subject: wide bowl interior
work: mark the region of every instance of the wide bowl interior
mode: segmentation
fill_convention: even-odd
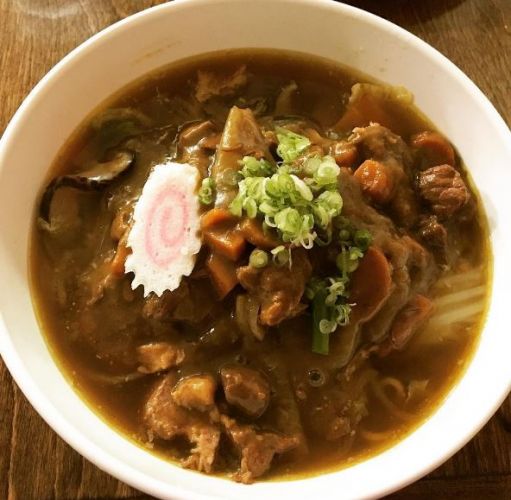
[[[462,446],[488,419],[508,392],[511,380],[511,341],[506,322],[511,293],[506,279],[511,275],[511,233],[506,219],[511,215],[511,199],[505,186],[511,185],[511,136],[504,123],[483,95],[457,68],[423,42],[385,21],[347,6],[323,0],[263,0],[248,2],[241,0],[177,0],[120,22],[82,45],[50,72],[23,104],[4,135],[0,147],[0,265],[3,285],[0,290],[0,347],[5,361],[27,398],[55,430],[85,456],[115,476],[153,495],[177,498],[257,498],[285,496],[296,498],[368,497],[382,494],[404,485],[432,469]],[[36,197],[49,167],[64,142],[91,110],[120,88],[151,70],[182,58],[211,51],[242,47],[261,47],[301,51],[339,61],[388,82],[406,86],[415,94],[417,104],[460,150],[481,193],[490,222],[494,259],[494,280],[491,307],[479,347],[467,371],[440,409],[414,433],[391,449],[367,461],[338,472],[299,481],[260,483],[248,487],[181,469],[145,452],[113,431],[82,402],[54,364],[38,328],[31,301],[27,276],[28,237]]]

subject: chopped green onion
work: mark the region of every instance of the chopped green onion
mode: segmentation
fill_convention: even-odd
[[[338,176],[340,171],[339,167],[332,156],[327,155],[322,157],[316,156],[307,159],[304,163],[304,172],[311,178],[310,183],[312,188],[316,190],[323,189],[336,189]]]
[[[241,174],[245,177],[264,177],[268,176],[272,174],[274,170],[272,166],[267,160],[263,159],[257,159],[251,156],[245,156],[240,162],[243,166],[241,170]]]
[[[201,186],[198,193],[198,197],[200,202],[205,205],[209,205],[213,203],[215,195],[214,191],[215,187],[214,181],[211,177],[207,177],[202,180]]]
[[[363,252],[367,250],[370,245],[372,241],[372,236],[365,228],[360,230],[356,230],[353,239],[355,245]]]
[[[339,168],[331,156],[308,158],[302,165],[290,163],[309,147],[310,141],[305,137],[285,129],[276,129],[284,164],[275,169],[270,163],[263,159],[258,159],[252,156],[245,156],[241,161],[241,176],[238,172],[238,193],[229,206],[231,212],[240,218],[244,213],[250,218],[260,217],[266,226],[274,228],[283,242],[310,249],[317,240],[317,245],[325,245],[332,241],[332,221],[342,212],[343,200],[337,188],[337,179]],[[310,176],[301,177],[305,173]]]
[[[359,264],[359,260],[364,256],[363,252],[357,247],[347,247],[343,244],[341,251],[338,255],[336,259],[336,264],[338,268],[341,272],[344,277],[356,270]]]
[[[334,158],[330,156],[324,156],[321,162],[316,170],[313,175],[313,178],[316,183],[316,185],[322,187],[330,185],[335,185],[338,176],[340,171],[339,167],[336,163]]]
[[[263,268],[267,266],[269,259],[267,252],[263,250],[258,249],[254,249],[251,253],[249,259],[249,265],[257,269]]]
[[[309,147],[311,143],[309,139],[279,126],[276,130],[278,142],[277,153],[283,160],[286,163],[291,163],[299,157],[301,153],[305,151]]]
[[[273,257],[273,261],[276,265],[280,267],[285,265],[289,263],[289,266],[291,266],[291,254],[288,248],[283,245],[281,245],[271,250],[271,253]]]
[[[327,355],[329,352],[329,333],[323,333],[321,326],[327,315],[327,307],[325,303],[326,293],[328,292],[324,289],[316,293],[313,300],[312,311],[313,330],[312,343],[312,351],[318,354]]]
[[[345,229],[341,229],[339,232],[339,240],[342,242],[346,242],[350,240],[351,238],[351,234],[349,230]]]
[[[339,326],[344,326],[348,324],[351,311],[351,306],[346,303],[348,296],[347,285],[350,279],[341,277],[322,279],[314,278],[311,280],[306,288],[306,295],[312,302],[313,330],[313,342],[312,351],[321,354],[328,354],[329,335],[335,332]]]

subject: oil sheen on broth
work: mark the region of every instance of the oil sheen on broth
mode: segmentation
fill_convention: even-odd
[[[64,147],[50,170],[50,179],[60,178],[44,198],[34,224],[31,253],[32,292],[41,327],[56,361],[81,396],[108,423],[140,445],[191,468],[248,482],[261,478],[291,478],[339,469],[390,447],[429,417],[462,373],[475,347],[483,321],[491,266],[485,219],[476,193],[455,150],[413,106],[405,90],[387,88],[343,66],[289,52],[250,50],[190,59],[153,74],[117,94],[90,116]],[[171,161],[193,165],[202,179],[211,176],[218,201],[201,205],[203,244],[190,277],[183,277],[181,287],[160,297],[131,287],[132,273],[123,274],[133,210],[152,167]],[[284,207],[285,194],[270,201],[280,210],[298,208],[303,221],[310,209],[314,226],[295,235],[292,222],[265,216],[259,204],[247,218],[248,202],[237,198],[241,210],[233,216],[233,205],[218,202],[221,188],[238,193],[244,179],[276,175],[277,171],[303,180],[314,201]],[[236,175],[226,185],[223,158],[232,154],[239,170],[248,155],[255,172]],[[334,184],[322,185],[319,171],[337,175]],[[86,174],[91,168],[102,170],[99,183]],[[227,145],[232,137],[249,142]],[[278,227],[263,229],[262,219]],[[343,208],[333,205],[341,194]],[[201,190],[203,202],[211,192]]]

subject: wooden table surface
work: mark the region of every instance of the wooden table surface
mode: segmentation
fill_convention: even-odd
[[[65,444],[42,420],[30,406],[0,360],[0,499],[38,500],[53,499],[122,499],[149,498],[101,471]],[[162,2],[147,0],[0,0],[0,134],[29,90],[56,62],[77,45],[101,29],[131,14]],[[380,15],[406,28],[439,49],[467,73],[491,100],[509,125],[511,121],[511,0],[354,0],[348,2]],[[509,397],[505,404],[477,436],[449,461],[425,478],[391,497],[397,499],[428,499],[433,498],[498,499],[511,498],[511,401]]]

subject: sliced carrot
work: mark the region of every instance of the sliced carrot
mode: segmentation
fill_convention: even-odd
[[[269,230],[265,231],[261,222],[256,219],[245,218],[240,225],[240,229],[241,233],[248,242],[257,247],[264,249],[270,250],[280,245],[281,243],[274,232]]]
[[[394,184],[389,171],[382,163],[374,160],[365,160],[357,169],[354,174],[359,182],[364,193],[366,193],[371,199],[373,201],[379,204],[385,204],[390,200],[393,190]]]
[[[127,230],[124,235],[119,242],[117,246],[116,252],[113,259],[111,263],[111,272],[114,276],[121,277],[125,272],[125,263],[128,256],[131,252],[131,248],[126,245],[127,235]]]
[[[201,227],[204,239],[213,252],[216,252],[234,261],[238,260],[241,256],[245,249],[246,245],[244,238],[237,227],[238,218],[232,215],[229,210],[222,208],[215,208],[205,213],[201,219]]]
[[[238,219],[227,209],[223,208],[213,208],[202,215],[201,220],[201,228],[203,231],[217,227],[231,224],[234,225]]]
[[[424,164],[423,167],[430,167],[445,164],[455,166],[455,154],[452,146],[449,141],[437,132],[429,131],[425,131],[415,135],[411,139],[411,146],[417,150]]]
[[[212,251],[222,255],[232,261],[237,261],[243,253],[246,247],[246,242],[240,231],[235,229],[225,231],[221,230],[213,230],[203,231],[203,237]]]
[[[341,167],[353,168],[357,162],[358,156],[358,152],[356,146],[345,141],[336,141],[330,148],[330,153],[334,158],[337,164]]]
[[[390,294],[392,287],[391,270],[390,265],[386,257],[378,248],[371,246],[367,250],[358,267],[353,273],[351,277],[350,294],[350,302],[354,302],[353,314],[354,319],[361,321],[367,321],[373,317],[378,311]]]
[[[237,266],[231,261],[222,256],[217,253],[212,253],[208,258],[206,264],[212,280],[218,293],[220,299],[222,299],[237,285],[238,281],[236,274]]]

